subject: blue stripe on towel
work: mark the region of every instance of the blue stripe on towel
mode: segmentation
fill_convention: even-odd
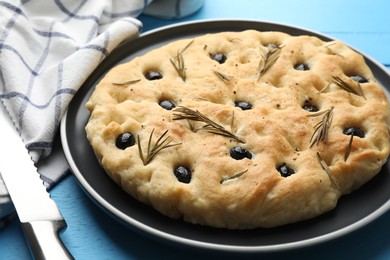
[[[87,1],[84,1],[73,11],[68,10],[60,0],[55,0],[55,3],[61,11],[69,17],[72,18],[80,20],[91,20],[95,22],[97,24],[99,24],[99,20],[97,16],[93,15],[79,15],[74,11],[79,11],[81,8],[86,2]]]
[[[46,45],[36,64],[34,68],[34,71],[40,71],[49,53],[51,42],[52,37],[48,37],[47,40]],[[24,123],[23,125],[24,120],[25,112],[29,103],[26,99],[22,99],[24,100],[19,108],[19,121],[18,123],[20,132],[21,131],[23,131],[24,127]],[[34,87],[36,76],[37,75],[32,74],[29,81],[28,87],[26,92],[26,96],[30,95]],[[52,29],[54,24],[52,23],[49,30],[50,32]]]
[[[37,104],[31,101],[29,97],[26,95],[22,93],[16,91],[12,91],[4,94],[0,94],[0,98],[5,100],[9,100],[15,98],[19,98],[26,102],[27,102],[32,106],[38,109],[44,109],[48,107],[56,96],[63,95],[74,95],[76,92],[76,90],[71,88],[61,88],[63,89],[58,89],[50,98],[46,103],[41,104]]]
[[[20,53],[16,49],[11,46],[6,44],[1,44],[0,42],[0,53],[4,50],[8,50],[14,53],[21,61],[29,71],[32,75],[36,76],[39,74],[35,70],[28,65],[26,61]]]
[[[22,9],[16,6],[11,4],[11,3],[3,1],[0,1],[0,6],[3,6],[14,12],[18,14],[23,14],[24,16]]]

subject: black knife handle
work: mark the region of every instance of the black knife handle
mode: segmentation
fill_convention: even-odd
[[[49,259],[74,259],[62,242],[59,236],[59,231],[64,228],[66,228],[66,222],[63,220],[52,220],[48,221],[37,221],[27,222],[21,223],[27,241],[34,259],[38,260]]]

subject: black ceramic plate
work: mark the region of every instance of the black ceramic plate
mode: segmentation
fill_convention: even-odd
[[[224,31],[239,31],[247,29],[254,29],[262,31],[282,31],[294,35],[313,35],[325,40],[334,40],[327,36],[307,30],[286,25],[252,20],[207,20],[170,26],[149,32],[134,40],[126,43],[111,53],[88,79],[75,96],[70,105],[61,125],[61,136],[66,156],[71,169],[83,188],[94,201],[118,220],[144,233],[157,238],[186,245],[216,250],[223,250],[239,252],[263,252],[278,251],[318,244],[347,234],[369,223],[381,215],[390,208],[390,185],[389,164],[385,165],[379,175],[361,188],[349,195],[342,197],[336,209],[315,219],[299,223],[271,229],[258,229],[243,231],[234,231],[210,228],[186,223],[180,220],[172,220],[160,214],[150,207],[140,203],[123,192],[105,173],[98,163],[85,136],[84,128],[90,113],[85,109],[85,104],[94,88],[95,84],[102,78],[107,71],[115,65],[124,62],[167,43],[181,38],[192,37],[203,34]],[[384,67],[365,55],[368,64],[371,68],[377,79],[384,86],[390,86],[390,76]]]

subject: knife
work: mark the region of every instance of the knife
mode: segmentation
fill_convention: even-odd
[[[59,236],[59,232],[66,228],[66,223],[59,210],[56,204],[50,197],[28,152],[23,141],[13,125],[9,117],[3,109],[0,109],[0,173],[6,186],[19,218],[22,228],[31,253],[35,259],[74,259],[62,242]]]

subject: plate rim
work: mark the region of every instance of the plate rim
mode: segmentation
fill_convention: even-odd
[[[192,247],[228,252],[251,253],[264,253],[277,252],[313,246],[339,238],[355,231],[371,223],[390,210],[390,199],[374,211],[365,217],[349,225],[331,232],[316,237],[274,245],[247,246],[233,245],[227,245],[195,240],[174,235],[151,227],[131,217],[114,207],[99,194],[88,182],[75,164],[68,142],[67,131],[68,109],[66,109],[60,123],[60,136],[65,157],[73,174],[81,186],[81,187],[94,202],[117,218],[136,228],[145,232],[150,235],[158,237],[180,244]],[[171,24],[153,29],[139,35],[139,38],[162,31],[177,27],[182,26],[212,22],[252,22],[262,24],[269,24],[291,28],[310,33],[329,39],[336,40],[345,44],[361,54],[374,65],[376,66],[390,78],[390,73],[386,67],[368,55],[356,48],[338,39],[317,31],[298,26],[277,22],[265,20],[255,19],[227,18],[219,18],[215,19],[205,19],[195,20]],[[389,91],[383,87],[387,95]]]

